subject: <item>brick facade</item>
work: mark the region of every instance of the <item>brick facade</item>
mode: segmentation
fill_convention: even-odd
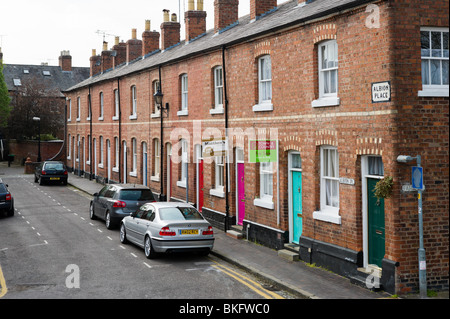
[[[197,206],[201,201],[204,215],[222,228],[228,213],[228,223],[236,224],[238,220],[236,159],[239,149],[243,149],[245,177],[245,215],[243,226],[251,239],[278,249],[286,242],[297,241],[293,236],[291,154],[300,154],[302,181],[302,231],[299,240],[301,258],[324,266],[349,277],[354,276],[358,268],[368,267],[368,223],[366,183],[369,175],[366,166],[369,156],[382,158],[385,176],[392,176],[394,181],[393,196],[384,200],[385,253],[381,264],[383,288],[394,293],[407,293],[418,289],[418,236],[417,199],[413,193],[402,190],[403,185],[410,183],[412,164],[401,164],[396,161],[398,155],[422,155],[425,190],[423,200],[428,289],[448,289],[448,132],[448,97],[422,97],[417,93],[422,89],[420,45],[420,29],[427,26],[448,28],[448,1],[423,2],[356,1],[351,5],[343,6],[320,17],[304,21],[228,44],[207,48],[196,54],[186,52],[186,57],[174,50],[189,50],[189,45],[200,45],[198,41],[217,41],[206,35],[181,48],[170,49],[153,57],[140,72],[118,75],[104,74],[104,79],[80,85],[68,91],[67,96],[72,102],[81,97],[82,112],[81,121],[73,123],[76,116],[73,112],[67,129],[71,138],[78,136],[88,139],[91,124],[86,120],[89,92],[92,100],[92,137],[97,141],[104,136],[104,167],[97,167],[98,180],[125,181],[132,183],[146,183],[158,194],[163,180],[163,192],[173,200],[187,200]],[[215,107],[215,69],[220,65],[226,73],[226,88],[230,150],[228,212],[224,193],[216,184],[216,170],[221,168],[208,158],[203,159],[203,199],[199,200],[196,148],[210,134],[225,136],[225,110]],[[262,164],[249,162],[249,143],[254,132],[256,139],[270,138],[278,141],[278,170],[275,162],[272,177],[273,196],[271,203],[261,202]],[[338,209],[329,214],[322,208],[324,199],[321,173],[323,147],[338,151]],[[325,41],[336,42],[338,50],[338,96],[323,99],[319,60]],[[154,106],[154,82],[159,80],[160,73],[164,105],[169,104],[169,112],[163,114],[164,154],[155,156],[155,144],[160,142],[161,119]],[[271,103],[261,102],[259,59],[270,55],[271,69]],[[116,163],[114,139],[120,135],[120,146],[126,141],[126,171],[124,171],[124,150],[120,149],[119,167],[108,173],[106,139],[111,143],[111,167]],[[392,95],[388,101],[377,103],[372,102],[372,83],[389,81]],[[301,10],[303,5],[293,1],[283,5],[252,23],[260,23],[292,10]],[[180,182],[182,175],[180,141],[187,139],[189,159],[187,185]],[[233,7],[234,1],[215,0],[215,30],[224,28],[223,22],[218,28],[220,6]],[[114,120],[114,92],[118,88],[120,92],[121,120]],[[182,107],[182,77],[188,75],[187,112]],[[137,87],[137,118],[130,117],[132,101],[131,86]],[[162,25],[162,50],[176,43],[167,43],[166,24],[180,24],[165,21]],[[137,140],[137,172],[132,174],[133,153],[132,138]],[[98,121],[99,93],[104,92],[104,118]],[[143,181],[144,147],[147,154],[147,182]],[[245,25],[245,19],[236,27],[215,36],[217,38]],[[176,59],[164,61],[164,54],[178,55]],[[159,161],[163,161],[163,172],[154,165]],[[90,173],[90,165],[83,165],[83,171]],[[74,166],[73,158],[67,158],[68,166]],[[304,5],[306,11],[315,1]],[[74,154],[73,145],[66,153]],[[251,1],[260,4],[273,1]]]

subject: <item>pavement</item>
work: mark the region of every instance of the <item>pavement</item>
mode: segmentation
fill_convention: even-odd
[[[318,299],[370,299],[395,298],[384,291],[375,292],[352,283],[349,279],[322,268],[314,266],[302,261],[289,261],[278,256],[278,251],[243,239],[237,239],[228,235],[222,230],[214,228],[215,244],[211,254],[257,276],[269,289],[280,289],[288,291],[297,298]],[[104,185],[83,177],[79,177],[69,173],[68,184],[90,195],[100,190]],[[13,175],[19,172],[18,167],[7,168],[3,161],[0,165],[0,175],[10,175],[4,172],[10,170]],[[448,299],[449,295],[447,291],[433,297],[439,299]],[[411,295],[407,298],[419,298],[418,295]]]

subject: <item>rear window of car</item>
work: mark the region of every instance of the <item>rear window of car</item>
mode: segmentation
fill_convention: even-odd
[[[203,218],[199,212],[196,209],[188,207],[169,207],[165,208],[160,208],[159,211],[160,219],[163,220],[203,220]]]
[[[63,170],[64,168],[63,164],[61,163],[46,163],[44,168],[47,170]]]
[[[7,191],[7,190],[4,184],[0,184],[0,193],[6,193]]]
[[[133,189],[131,190],[121,190],[119,194],[119,199],[124,200],[134,200],[139,201],[150,200],[154,200],[153,194],[152,194],[151,190],[145,189]]]

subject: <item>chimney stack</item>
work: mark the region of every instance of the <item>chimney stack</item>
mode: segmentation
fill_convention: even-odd
[[[100,56],[96,54],[96,50],[94,48],[92,51],[92,55],[90,58],[90,75],[91,77],[101,72],[101,58]]]
[[[61,67],[62,71],[72,71],[72,58],[69,51],[65,50],[63,51],[61,51],[61,53],[59,57],[59,66]],[[2,55],[1,50],[0,51],[0,55]],[[1,61],[1,57],[0,59]]]
[[[150,31],[151,27],[150,20],[146,20],[145,29],[145,30],[142,35],[142,56],[144,56],[159,49],[159,38],[160,36],[159,32],[154,31]]]
[[[137,39],[136,36],[137,31],[136,29],[132,29],[132,39],[128,40],[126,44],[127,46],[126,57],[126,61],[127,63],[141,56],[142,50],[142,41]]]
[[[206,13],[203,9],[203,0],[197,0],[197,10],[194,9],[194,0],[189,0],[188,5],[188,10],[185,14],[185,25],[186,41],[188,42],[197,37],[205,33],[206,31]]]
[[[222,29],[238,21],[238,14],[239,0],[215,0],[214,3],[214,32],[218,33],[217,32]]]
[[[112,49],[112,50],[116,51],[113,54],[113,61],[112,63],[114,68],[123,63],[126,62],[127,47],[126,43],[122,42],[119,42],[119,38],[117,35],[115,38],[115,44]]]
[[[108,50],[108,44],[105,40],[103,43],[103,49],[101,55],[101,72],[104,72],[113,67],[113,56],[112,58],[113,52],[110,50]]]
[[[277,7],[277,0],[250,0],[250,19],[253,20],[257,19],[258,17],[267,12]]]
[[[164,9],[164,21],[161,25],[161,31],[162,35],[161,40],[162,51],[180,42],[180,30],[181,26],[177,19],[176,14],[172,14],[172,18],[169,22],[169,10]]]

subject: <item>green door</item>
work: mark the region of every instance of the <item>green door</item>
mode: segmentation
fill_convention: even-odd
[[[293,237],[292,239],[293,243],[299,244],[299,239],[302,232],[302,172],[296,171],[292,171],[292,194],[293,228]]]
[[[385,253],[385,226],[384,203],[384,199],[377,199],[374,195],[374,189],[375,185],[378,181],[378,179],[367,178],[367,182],[368,190],[367,189],[368,197],[368,225],[369,259],[369,264],[375,264],[381,267],[381,262],[384,257]]]

